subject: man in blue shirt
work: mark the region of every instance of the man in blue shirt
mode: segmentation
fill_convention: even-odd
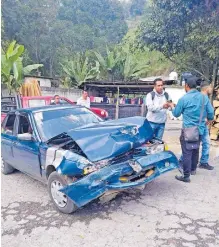
[[[201,136],[202,150],[201,155],[199,168],[205,169],[208,170],[212,170],[215,168],[212,166],[208,164],[209,160],[210,144],[209,127],[208,129],[209,121],[206,121],[205,129],[203,135]],[[210,84],[205,81],[203,81],[200,86],[201,86],[201,93],[207,97],[209,97],[212,93],[212,88]],[[181,166],[182,160],[182,155],[179,160],[180,164],[180,172],[182,172],[182,164]]]
[[[204,96],[196,90],[196,77],[191,77],[186,80],[185,89],[187,93],[179,100],[177,105],[171,104],[172,110],[174,117],[179,117],[182,113],[183,117],[183,128],[193,127],[198,125],[200,137],[203,135],[206,127],[206,119],[209,121],[213,120],[214,116],[214,110],[208,98],[209,97]],[[195,175],[198,162],[200,142],[193,144],[195,145],[190,145],[185,139],[182,131],[180,138],[181,147],[183,156],[182,160],[183,166],[183,170],[184,176],[176,176],[176,179],[185,182],[190,182],[190,174]],[[200,124],[199,123],[202,108],[203,96],[204,98],[204,105],[202,118]]]

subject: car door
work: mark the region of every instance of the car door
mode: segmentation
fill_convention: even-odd
[[[5,162],[11,165],[16,168],[16,163],[14,163],[14,160],[12,154],[12,145],[15,140],[16,140],[15,131],[15,121],[16,117],[15,112],[7,115],[2,124],[1,133],[1,142],[2,148],[1,146],[2,157]]]
[[[16,162],[19,169],[20,170],[37,179],[41,179],[41,173],[39,155],[39,141],[37,141],[36,135],[35,135],[33,126],[29,117],[28,114],[20,114],[17,116],[16,123],[17,121],[15,133],[16,133],[16,140],[14,140],[12,147],[12,151],[13,157]],[[18,137],[19,134],[26,134],[24,133],[28,133],[32,134],[32,140],[20,140]]]

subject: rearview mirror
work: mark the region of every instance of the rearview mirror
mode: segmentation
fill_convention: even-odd
[[[33,139],[32,134],[28,133],[23,133],[25,134],[18,134],[18,136],[17,136],[19,140],[26,141],[32,141]]]

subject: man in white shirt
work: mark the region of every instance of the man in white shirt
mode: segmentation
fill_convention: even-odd
[[[164,89],[164,84],[162,78],[158,78],[154,80],[154,90],[146,95],[146,104],[148,112],[146,117],[150,124],[152,128],[154,133],[154,137],[159,138],[157,139],[162,139],[164,133],[165,125],[167,118],[167,110],[169,107],[169,102],[173,102],[172,101],[169,95]]]
[[[83,91],[82,95],[77,101],[77,105],[86,106],[84,107],[90,108],[90,97],[89,99],[87,91]]]

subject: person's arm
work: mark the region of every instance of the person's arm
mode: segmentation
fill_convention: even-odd
[[[172,103],[172,99],[169,93],[168,95],[168,100],[167,101],[171,103]]]
[[[77,101],[77,105],[80,105],[80,97]]]
[[[148,93],[146,97],[146,103],[148,111],[154,112],[158,112],[164,109],[165,105],[165,104],[161,106],[155,106],[153,102],[152,97],[150,93]]]
[[[212,121],[214,118],[214,109],[212,105],[213,104],[211,104],[209,99],[206,100],[208,100],[207,103],[206,112],[207,110],[207,119],[208,121]]]
[[[180,98],[176,106],[175,107],[174,109],[174,104],[172,104],[173,109],[172,110],[173,116],[175,117],[179,117],[183,112],[183,98]]]

